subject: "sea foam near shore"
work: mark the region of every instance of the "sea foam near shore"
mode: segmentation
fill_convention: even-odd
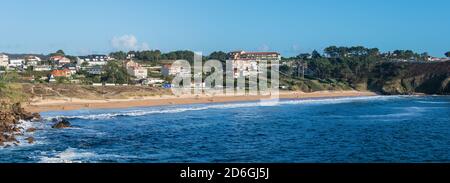
[[[138,109],[134,108],[127,109],[93,110],[66,111],[62,112],[48,112],[42,113],[46,120],[50,120],[54,118],[83,119],[84,120],[98,120],[111,119],[119,117],[136,116],[140,116],[156,114],[164,114],[179,113],[191,111],[197,111],[213,109],[222,109],[241,108],[263,106],[296,105],[310,105],[335,104],[362,101],[379,100],[387,100],[402,97],[400,96],[365,96],[361,97],[347,97],[325,98],[303,99],[294,99],[266,100],[247,102],[220,103],[214,104],[203,104],[181,105],[176,106],[150,107],[142,107]]]

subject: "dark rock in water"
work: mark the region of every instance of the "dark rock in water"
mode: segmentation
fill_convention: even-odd
[[[32,114],[33,118],[32,121],[37,122],[38,121],[42,121],[42,118],[40,114],[38,113],[34,113]]]
[[[30,144],[34,143],[35,139],[32,137],[28,137],[24,140],[27,140],[29,144]]]
[[[52,128],[58,129],[67,128],[71,127],[71,123],[66,119],[62,119],[62,120],[53,125]]]
[[[30,128],[25,131],[27,132],[34,132],[38,129],[34,128]]]
[[[58,123],[56,122],[60,121],[56,118],[52,118],[52,120],[50,120],[54,123]]]

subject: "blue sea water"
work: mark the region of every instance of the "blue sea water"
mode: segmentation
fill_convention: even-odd
[[[42,129],[30,134],[36,138],[36,144],[27,144],[23,141],[20,146],[0,149],[0,162],[131,162],[136,163],[159,162],[274,162],[278,163],[289,162],[321,163],[414,162],[450,162],[450,96],[375,96],[371,97],[361,97],[297,100],[282,100],[278,103],[245,102],[241,103],[183,105],[178,106],[150,107],[107,110],[86,110],[42,113],[46,119],[63,116],[67,117],[75,127],[61,130],[51,129],[51,121],[42,124],[36,123],[26,123],[24,128],[32,126]]]

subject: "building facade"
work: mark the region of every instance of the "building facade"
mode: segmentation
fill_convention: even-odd
[[[1,67],[5,67],[5,68],[7,67],[9,63],[9,59],[8,55],[1,53],[0,54],[0,65]]]
[[[281,61],[281,55],[276,52],[252,52],[238,51],[228,53],[228,58],[227,62],[230,63],[231,61],[233,68],[233,74],[235,78],[253,76],[257,76],[261,71],[261,66],[266,67],[266,65],[262,66],[262,62],[272,65],[277,64]]]
[[[131,60],[126,62],[125,63],[125,67],[127,71],[128,74],[136,78],[137,79],[143,79],[147,78],[147,75],[148,73],[146,68],[144,68],[139,64],[138,63]]]
[[[178,75],[183,77],[186,76],[190,76],[191,74],[191,70],[187,68],[179,67],[172,67],[172,64],[166,64],[162,66],[161,72],[164,77],[174,76]]]

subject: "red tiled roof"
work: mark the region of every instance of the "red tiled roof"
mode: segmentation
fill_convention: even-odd
[[[237,51],[228,52],[231,54],[238,54],[242,53],[243,55],[248,54],[264,55],[267,54],[280,54],[276,52],[253,52]]]
[[[66,68],[67,69],[61,70],[54,70],[50,73],[55,77],[68,77],[66,76],[70,75],[70,70]]]

